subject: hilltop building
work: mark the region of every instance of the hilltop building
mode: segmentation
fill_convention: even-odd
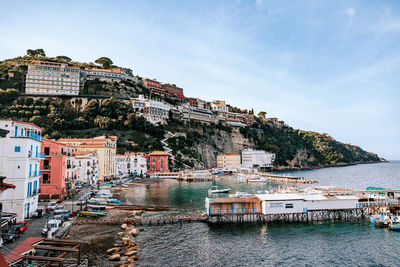
[[[69,146],[73,146],[77,151],[94,151],[97,153],[99,162],[98,169],[99,174],[98,177],[99,181],[110,180],[116,176],[115,162],[115,158],[117,145],[117,136],[111,136],[107,137],[105,136],[96,137],[87,139],[59,139],[58,141]]]
[[[148,172],[168,172],[168,154],[162,151],[156,151],[149,154],[148,153],[147,160],[147,168]]]
[[[217,167],[224,168],[235,168],[240,167],[241,163],[241,158],[239,153],[225,153],[217,155]]]
[[[15,185],[15,190],[5,190],[0,196],[0,200],[4,212],[16,213],[19,221],[31,216],[37,208],[38,202],[40,171],[40,160],[44,157],[41,153],[42,139],[41,135],[43,129],[31,123],[8,120],[0,120],[0,129],[8,131],[4,138],[0,138],[0,176],[5,177],[8,183]]]
[[[222,101],[217,100],[213,101],[210,105],[211,105],[211,110],[219,113],[227,113],[228,111],[228,107],[225,103],[225,101]]]
[[[183,90],[182,88],[178,87],[174,84],[167,83],[163,84],[155,79],[143,78],[145,79],[142,79],[143,84],[151,93],[162,96],[168,97],[173,99],[177,99],[183,101],[187,101],[187,99],[184,95]]]
[[[113,82],[117,81],[118,82],[122,80],[130,80],[135,82],[139,82],[138,81],[137,77],[133,76],[132,71],[132,70],[127,68],[113,67],[115,68],[107,69],[94,69],[86,70],[84,71],[86,80],[91,80],[98,79],[101,81]]]
[[[247,168],[264,168],[264,169],[273,167],[273,162],[275,159],[275,154],[260,150],[246,149],[242,151],[242,167]]]
[[[65,63],[45,62],[39,61],[28,65],[28,69],[26,77],[26,87],[25,94],[46,95],[78,95],[82,79],[81,75],[81,71],[79,67],[72,67]]]

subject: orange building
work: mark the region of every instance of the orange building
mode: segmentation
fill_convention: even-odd
[[[41,160],[40,167],[42,174],[40,180],[40,195],[45,198],[52,199],[63,199],[67,193],[67,189],[65,176],[67,172],[67,159],[68,147],[65,145],[48,139],[44,139],[41,148],[41,152],[45,154],[45,159]]]
[[[148,164],[147,171],[150,172],[168,172],[168,154],[162,151],[157,151],[150,153],[147,157],[147,166]]]

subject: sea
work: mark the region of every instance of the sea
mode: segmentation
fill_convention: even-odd
[[[400,232],[375,227],[366,222],[334,222],[278,224],[249,223],[237,224],[222,224],[192,223],[156,226],[145,226],[145,230],[137,237],[141,248],[138,265],[143,266],[400,266]],[[171,211],[155,213],[147,216],[162,216],[166,214],[192,214],[204,211],[204,200],[213,182],[180,182],[172,180],[165,180],[154,184],[137,187],[128,193],[128,200],[133,204],[166,206],[171,207]],[[318,181],[320,185],[332,185],[355,189],[364,189],[369,186],[400,189],[400,161],[393,162],[307,170],[278,172],[282,174],[300,176]],[[217,181],[216,184],[221,188],[231,188],[231,192],[239,191],[251,193],[255,193],[278,185],[271,184],[253,185],[245,183],[235,176],[229,176]]]

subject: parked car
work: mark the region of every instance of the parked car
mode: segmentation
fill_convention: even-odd
[[[53,211],[57,208],[58,204],[57,202],[51,202],[49,203],[47,208],[52,211]]]
[[[3,248],[3,240],[1,236],[0,237],[0,248]]]
[[[86,197],[82,196],[84,197],[80,197],[77,202],[77,205],[82,205],[86,204]]]
[[[2,237],[5,243],[6,242],[11,242],[11,243],[15,242],[18,237],[19,237],[19,233],[18,228],[14,227],[12,227],[7,230],[6,230],[2,233]]]
[[[64,217],[61,215],[56,215],[49,220],[53,220],[57,222],[58,226],[61,226],[64,221]]]
[[[60,205],[58,205],[54,210],[55,212],[59,210],[63,210],[66,208],[64,206]]]
[[[42,235],[46,236],[50,230],[53,235],[59,228],[58,223],[54,220],[49,220],[44,226],[42,230]]]
[[[56,209],[55,214],[61,215],[62,216],[64,220],[69,218],[70,216],[70,211],[68,210],[57,210]]]
[[[20,221],[16,223],[16,228],[17,226],[20,230],[21,234],[27,230],[28,226],[26,221]]]
[[[43,216],[46,212],[46,211],[45,207],[38,206],[37,210],[33,213],[33,217],[39,218]]]

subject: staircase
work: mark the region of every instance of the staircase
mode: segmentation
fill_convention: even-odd
[[[167,131],[166,135],[165,133],[165,138],[161,140],[161,143],[165,152],[168,154],[170,160],[175,161],[175,157],[172,153],[172,149],[170,148],[169,147],[168,143],[168,139],[176,136],[175,134],[169,131]],[[191,168],[191,167],[182,162],[181,162],[184,166],[186,168]]]

